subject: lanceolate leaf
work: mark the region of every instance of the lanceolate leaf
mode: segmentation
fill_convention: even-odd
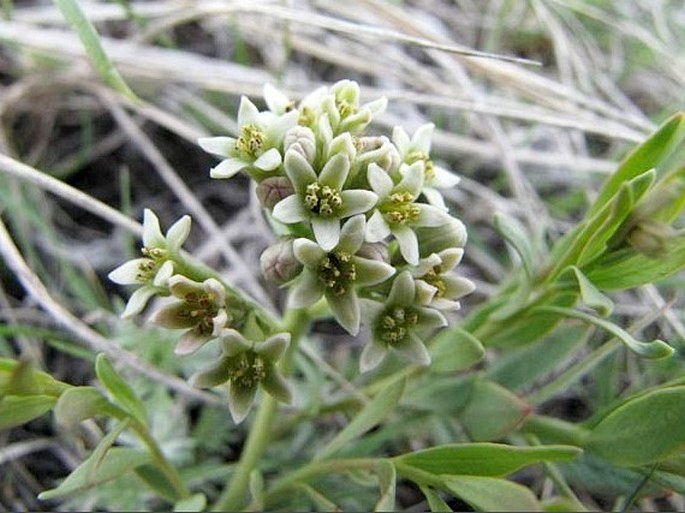
[[[22,396],[13,395],[7,396],[0,400],[0,429],[5,429],[21,425],[34,419],[39,417],[47,412],[56,404],[57,400],[55,397],[47,395],[38,395]]]
[[[685,449],[685,411],[685,386],[676,386],[649,392],[627,402],[614,410],[593,429],[587,440],[587,449],[617,465],[628,466],[644,465],[665,459]]]
[[[531,279],[534,273],[533,249],[530,242],[530,236],[518,221],[501,213],[497,213],[494,218],[494,226],[497,231],[515,250],[521,259],[521,262],[528,277]]]
[[[58,423],[67,426],[72,426],[84,420],[99,415],[109,415],[118,418],[124,418],[126,414],[110,403],[107,400],[98,390],[93,387],[74,387],[61,395],[55,407],[55,417]]]
[[[448,491],[469,504],[478,511],[541,511],[542,507],[533,493],[527,488],[521,485],[507,480],[490,477],[474,476],[443,476],[442,479],[445,486]]]
[[[526,466],[545,461],[561,461],[573,459],[583,451],[573,446],[558,445],[527,447],[523,447],[492,443],[472,443],[470,444],[453,444],[435,447],[424,450],[406,454],[396,458],[400,462],[433,474],[469,475],[499,477],[504,476]]]
[[[386,415],[395,409],[404,390],[405,385],[405,381],[403,380],[393,384],[374,397],[354,418],[351,422],[318,453],[315,459],[323,459],[330,456],[344,447],[344,446],[374,427],[385,418]]]
[[[104,354],[99,354],[96,360],[95,368],[98,379],[111,395],[114,402],[120,406],[136,419],[144,425],[146,424],[146,411],[143,404],[128,384],[118,374]]]
[[[606,317],[610,315],[613,309],[613,302],[606,296],[599,291],[595,286],[582,272],[577,266],[571,266],[570,269],[577,282],[581,297],[582,302],[587,306],[591,308],[604,317]]]
[[[485,356],[485,350],[479,340],[459,326],[455,326],[448,329],[441,331],[439,335],[432,339],[429,348],[432,360],[431,370],[437,372],[454,372],[466,369],[479,362]]]
[[[426,498],[431,511],[431,512],[436,513],[444,513],[453,511],[449,506],[440,496],[436,491],[429,487],[423,485],[419,485],[419,488]]]
[[[375,471],[378,478],[380,492],[380,496],[374,508],[374,511],[381,512],[389,512],[396,511],[395,504],[396,480],[396,473],[395,468],[391,461],[385,460],[381,460],[376,464]]]

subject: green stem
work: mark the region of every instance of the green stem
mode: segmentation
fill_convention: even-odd
[[[174,489],[178,500],[188,499],[191,494],[175,467],[167,460],[157,442],[144,425],[137,422],[132,425],[135,432],[147,447],[156,465],[167,479]]]
[[[277,401],[270,394],[265,394],[260,405],[255,419],[250,431],[239,462],[229,484],[225,489],[212,509],[214,511],[238,511],[245,505],[245,493],[248,488],[250,475],[257,466],[268,444],[274,423],[274,417],[277,410]],[[292,310],[287,312],[283,322],[283,330],[291,333],[291,340],[287,351],[280,363],[281,371],[284,377],[290,375],[294,368],[294,361],[300,339],[307,330],[309,325],[309,318],[305,310]]]
[[[585,445],[585,441],[589,432],[575,424],[558,419],[541,415],[531,415],[526,421],[522,428],[523,432],[532,434],[544,441],[548,440],[555,443],[567,444],[582,447]]]
[[[394,458],[393,463],[397,472],[398,476],[408,479],[420,485],[429,486],[433,488],[444,489],[444,484],[442,480],[439,476],[429,472],[424,471],[410,465],[405,464],[395,459]]]

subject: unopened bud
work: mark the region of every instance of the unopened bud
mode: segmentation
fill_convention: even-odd
[[[642,220],[632,229],[625,240],[637,251],[649,257],[657,258],[664,257],[668,251],[668,242],[674,235],[674,231],[672,227],[652,220]]]
[[[449,222],[437,227],[420,227],[415,229],[419,243],[421,257],[426,257],[432,253],[438,253],[444,249],[453,248],[461,248],[466,244],[467,236],[466,228],[462,222],[455,218],[450,218]]]
[[[281,239],[264,251],[260,258],[260,264],[263,276],[268,281],[273,283],[282,284],[286,283],[298,276],[302,270],[303,266],[295,257],[293,249],[293,239]]]
[[[292,128],[285,134],[284,141],[284,154],[291,150],[298,152],[311,164],[314,160],[316,156],[316,137],[313,131],[307,127],[298,125]]]
[[[275,177],[268,177],[258,184],[256,188],[256,195],[262,205],[270,211],[279,201],[295,193],[294,189],[289,179],[283,176],[277,176]]]
[[[387,244],[383,242],[376,242],[372,243],[364,242],[357,253],[359,257],[383,262],[390,263],[390,258]]]

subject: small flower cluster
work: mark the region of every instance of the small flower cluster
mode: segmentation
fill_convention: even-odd
[[[193,277],[193,267],[186,262],[180,248],[190,232],[191,217],[185,216],[170,227],[166,235],[162,234],[157,216],[147,208],[144,213],[142,257],[128,261],[111,272],[108,276],[113,282],[124,285],[138,285],[137,290],[132,295],[121,317],[130,317],[141,312],[153,296],[168,296],[174,299],[154,312],[149,321],[164,328],[184,330],[175,348],[176,354],[185,355],[193,353],[211,340],[218,340],[223,350],[216,365],[193,376],[191,380],[198,386],[213,386],[227,384],[230,411],[235,422],[241,422],[248,414],[259,385],[279,400],[290,402],[290,391],[274,365],[287,348],[291,336],[287,332],[266,337],[249,304],[217,279],[210,277],[197,281]],[[247,339],[243,334],[249,332],[258,342]]]
[[[289,287],[288,308],[307,308],[324,299],[336,321],[352,335],[357,335],[362,324],[370,327],[371,340],[361,355],[361,371],[373,369],[391,349],[415,362],[427,365],[431,359],[421,338],[448,323],[443,312],[459,308],[458,299],[473,290],[473,284],[453,271],[463,255],[466,233],[463,224],[449,214],[439,189],[455,186],[459,179],[434,163],[430,157],[432,123],[420,127],[411,137],[400,126],[394,129],[391,138],[364,134],[368,124],[387,107],[385,98],[364,104],[360,103],[359,86],[348,79],[329,87],[321,87],[297,103],[267,84],[264,91],[266,110],[262,111],[245,96],[241,100],[238,115],[240,131],[237,137],[214,137],[199,139],[200,147],[224,159],[209,173],[214,178],[228,178],[241,171],[257,182],[257,196],[271,218],[282,225],[284,235],[261,255],[261,264],[265,278]]]

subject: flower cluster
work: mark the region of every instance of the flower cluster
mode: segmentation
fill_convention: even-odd
[[[141,312],[153,295],[174,298],[155,311],[148,319],[154,324],[168,329],[183,330],[175,349],[177,355],[187,355],[193,353],[212,340],[217,340],[222,348],[222,354],[216,365],[195,375],[192,379],[197,386],[227,385],[229,408],[235,423],[242,421],[248,413],[259,386],[278,399],[289,403],[291,396],[286,384],[274,365],[288,346],[290,334],[282,333],[266,337],[267,326],[261,326],[254,310],[241,296],[214,277],[206,277],[198,282],[197,268],[189,264],[180,250],[189,233],[191,220],[187,215],[171,226],[166,235],[162,234],[157,216],[150,210],[145,209],[144,215],[142,256],[124,263],[109,274],[110,280],[123,285],[137,285],[138,289],[132,294],[122,316],[129,317]],[[247,332],[258,341],[249,340],[244,336]]]
[[[307,308],[324,300],[336,321],[353,336],[358,334],[362,325],[370,328],[371,340],[362,353],[360,368],[363,372],[376,367],[391,350],[419,364],[428,365],[431,359],[421,337],[448,323],[443,312],[459,308],[458,299],[473,290],[473,283],[453,272],[462,256],[467,234],[462,223],[450,215],[439,189],[456,186],[458,178],[432,161],[430,153],[433,124],[422,125],[412,136],[397,126],[390,137],[366,135],[365,130],[374,117],[387,107],[384,98],[363,105],[357,83],[345,80],[328,87],[320,88],[296,103],[271,86],[264,87],[265,111],[261,111],[248,98],[242,97],[238,114],[239,136],[200,138],[199,146],[223,159],[210,173],[213,178],[228,178],[241,171],[257,182],[257,198],[274,221],[281,224],[283,236],[263,253],[260,262],[266,278],[289,288],[289,308]],[[214,317],[206,320],[205,335],[214,329]]]

